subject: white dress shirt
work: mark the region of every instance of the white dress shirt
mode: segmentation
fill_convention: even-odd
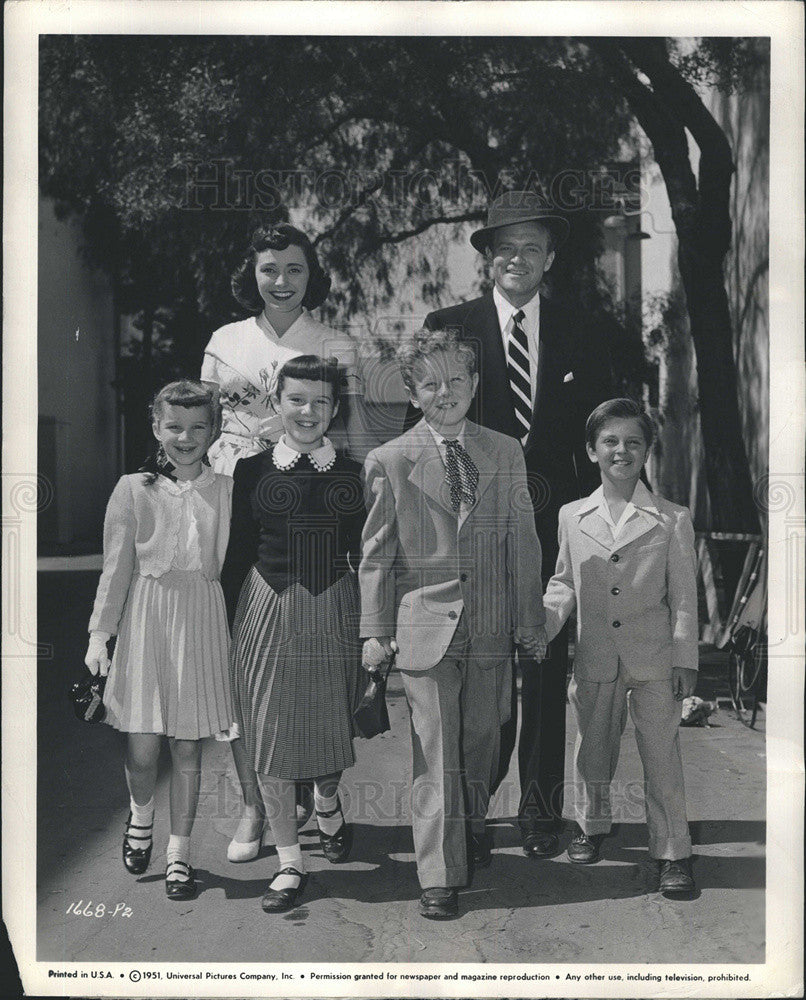
[[[497,313],[505,352],[507,348],[507,343],[514,324],[513,316],[522,309],[524,318],[520,325],[527,337],[530,367],[531,402],[533,407],[537,383],[539,355],[540,309],[540,296],[537,292],[534,297],[522,307],[517,307],[511,304],[500,292],[496,285],[493,289],[493,298]]]
[[[591,497],[598,497],[599,501],[597,511],[610,527],[615,543],[626,524],[639,508],[650,507],[654,509],[654,499],[644,483],[639,480],[636,486],[631,499],[626,505],[617,522],[613,518],[607,501],[601,486]]]

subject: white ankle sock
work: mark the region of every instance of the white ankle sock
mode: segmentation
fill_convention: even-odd
[[[290,866],[294,868],[302,874],[306,872],[300,845],[298,843],[285,847],[277,847],[277,852],[280,869]],[[277,890],[296,888],[299,884],[299,879],[292,875],[279,875],[271,881],[270,888]]]
[[[153,795],[149,802],[143,805],[139,805],[130,796],[130,808],[132,815],[127,831],[127,838],[132,848],[145,849],[151,844],[151,831],[146,829],[133,829],[133,827],[149,827],[153,824],[155,805]]]
[[[181,861],[190,864],[190,837],[170,834],[168,844],[166,851],[166,862],[169,866],[170,862]],[[188,876],[181,868],[171,873],[171,878],[179,881],[183,881],[187,880]]]
[[[322,795],[314,785],[314,804],[317,815],[316,819],[318,827],[322,833],[332,837],[341,827],[343,820],[342,814],[339,808],[339,801],[337,791],[328,797]],[[318,814],[332,812],[338,809],[333,816],[325,817]]]
[[[132,823],[137,825],[146,826],[152,823],[155,809],[155,804],[153,794],[151,798],[146,804],[140,805],[130,796],[130,809],[132,813]]]

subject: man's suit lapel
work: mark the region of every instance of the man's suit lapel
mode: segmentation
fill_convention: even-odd
[[[467,319],[466,328],[472,338],[478,338],[480,379],[475,405],[471,411],[472,416],[477,418],[479,413],[484,413],[484,426],[517,437],[517,429],[506,357],[496,309],[492,293],[488,293],[479,299],[472,313]]]
[[[582,533],[593,539],[609,551],[613,548],[613,537],[612,532],[608,524],[594,509],[583,513],[579,517],[579,528]]]
[[[610,552],[616,552],[624,548],[657,526],[659,522],[658,517],[644,510],[639,508],[626,522],[617,540],[613,540],[612,529],[600,514],[595,510],[591,510],[581,513],[579,517],[579,527],[582,532],[595,540]]]
[[[467,325],[480,342],[480,356],[481,376],[479,390],[483,397],[471,416],[485,413],[484,425],[514,437],[520,437],[510,383],[505,348],[493,297],[490,292],[479,299]],[[541,295],[538,355],[538,368],[530,431],[525,444],[525,451],[536,444],[549,423],[545,420],[546,408],[556,405],[563,372],[559,371],[566,362],[557,336],[555,315],[549,300]]]
[[[484,435],[481,427],[468,420],[465,425],[464,440],[465,449],[479,471],[479,478],[476,493],[476,502],[474,509],[478,506],[483,496],[497,475],[498,467],[491,449],[491,445],[488,437]]]
[[[455,519],[456,515],[452,507],[449,488],[446,481],[444,465],[432,435],[423,419],[406,434],[405,455],[413,465],[407,479]]]
[[[618,539],[613,545],[613,552],[625,547],[656,527],[660,518],[645,510],[639,508],[626,522]]]
[[[530,432],[524,447],[528,450],[537,443],[540,436],[551,423],[546,420],[547,410],[558,405],[558,396],[561,379],[565,373],[560,371],[565,361],[557,334],[556,319],[550,300],[541,295],[540,302],[540,320],[538,354],[538,369]]]

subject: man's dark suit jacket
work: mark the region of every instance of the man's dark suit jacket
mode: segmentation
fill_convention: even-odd
[[[602,336],[568,321],[565,309],[541,295],[538,379],[530,432],[525,445],[525,459],[535,513],[536,528],[543,550],[543,573],[546,581],[553,574],[557,553],[557,528],[559,507],[589,493],[600,483],[598,469],[586,455],[584,429],[587,416],[600,402],[612,396],[612,377],[608,351]],[[426,317],[425,326],[430,329],[451,329],[476,348],[480,379],[478,390],[468,414],[470,420],[516,438],[521,435],[514,411],[504,348],[492,292],[475,299],[433,312]],[[407,427],[422,415],[411,406],[405,422]]]

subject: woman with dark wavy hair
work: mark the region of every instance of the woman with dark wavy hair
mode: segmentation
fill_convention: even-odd
[[[343,397],[356,393],[359,380],[354,370],[356,348],[349,338],[315,320],[308,311],[322,305],[330,291],[330,279],[321,267],[311,241],[304,232],[286,222],[256,230],[245,255],[232,276],[232,292],[237,301],[254,315],[219,328],[212,336],[206,348],[201,373],[202,381],[218,384],[223,411],[223,430],[208,456],[215,472],[231,475],[237,460],[261,452],[278,439],[283,430],[271,401],[276,371],[290,358],[304,353],[339,358]],[[330,434],[336,446],[354,452],[361,445],[355,419],[342,415]],[[347,400],[347,410],[353,418],[358,417],[360,403]],[[349,443],[346,429],[350,423]]]
[[[282,422],[272,402],[278,370],[293,357],[312,354],[338,358],[342,409],[328,435],[336,447],[362,459],[372,442],[364,443],[362,398],[358,393],[359,379],[354,370],[355,348],[349,338],[315,320],[308,311],[322,305],[330,290],[330,280],[321,267],[311,241],[304,232],[286,222],[256,230],[243,259],[232,275],[232,291],[237,301],[254,315],[226,325],[214,332],[205,351],[201,374],[202,381],[218,385],[223,416],[221,435],[207,452],[213,471],[231,476],[237,461],[265,451],[282,436]],[[230,743],[244,801],[243,815],[226,854],[231,861],[250,861],[259,854],[266,815],[253,769],[248,766],[239,738]],[[306,820],[313,805],[303,786],[300,791],[300,821]]]

